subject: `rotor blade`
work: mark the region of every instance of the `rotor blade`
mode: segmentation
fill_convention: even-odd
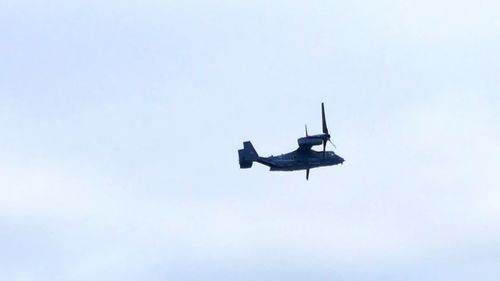
[[[334,146],[332,147],[337,148],[335,144],[330,140],[328,141]]]
[[[306,171],[306,179],[307,181],[309,177],[309,173],[310,171],[308,168]]]
[[[326,145],[326,141],[323,141],[323,153],[325,153]]]
[[[324,134],[328,134],[328,130],[326,122],[325,112],[324,107],[324,103],[322,103],[322,120],[323,132]]]
[[[305,132],[307,138],[308,136],[307,125],[305,125]]]

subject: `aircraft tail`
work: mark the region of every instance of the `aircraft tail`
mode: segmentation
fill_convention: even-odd
[[[242,169],[251,168],[253,164],[253,162],[259,159],[259,157],[255,149],[250,141],[248,141],[243,143],[244,148],[239,150],[238,151],[240,168]]]

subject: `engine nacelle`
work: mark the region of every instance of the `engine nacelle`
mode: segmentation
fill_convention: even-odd
[[[324,141],[320,138],[314,137],[302,137],[304,138],[300,138],[296,141],[298,141],[299,146],[312,146],[321,145],[323,142]]]

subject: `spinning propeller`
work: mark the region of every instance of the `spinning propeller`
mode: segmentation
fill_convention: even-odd
[[[326,118],[325,114],[324,103],[321,104],[322,108],[322,134],[310,135],[308,133],[307,125],[305,125],[305,133],[306,137],[298,139],[299,145],[305,145],[303,146],[308,148],[309,150],[311,146],[319,145],[323,145],[323,154],[326,155],[326,148],[327,142],[329,142],[334,146],[332,147],[336,148],[335,144],[331,141],[331,136],[328,130],[328,128],[326,122]]]
[[[324,107],[324,103],[322,103],[322,118],[323,136],[322,135],[323,143],[323,152],[325,153],[327,141],[328,141],[332,144],[334,148],[336,148],[335,144],[331,141],[331,135],[329,134],[326,122],[325,112]]]

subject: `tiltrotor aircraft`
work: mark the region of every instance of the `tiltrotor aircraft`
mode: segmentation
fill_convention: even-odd
[[[331,136],[328,131],[325,115],[324,105],[322,102],[322,119],[323,133],[309,136],[307,130],[307,124],[305,127],[306,136],[298,139],[299,148],[292,152],[278,156],[262,157],[258,155],[251,142],[247,141],[243,143],[243,149],[238,150],[240,169],[252,168],[253,162],[256,162],[270,167],[270,171],[285,171],[306,170],[306,180],[308,180],[310,169],[319,167],[335,165],[344,163],[344,159],[332,151],[325,151],[327,142],[328,140],[335,148],[335,145],[330,141]],[[318,145],[323,145],[323,152],[312,150],[311,148]]]

